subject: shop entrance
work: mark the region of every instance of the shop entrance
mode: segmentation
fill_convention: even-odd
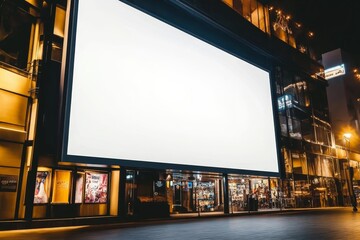
[[[263,178],[245,175],[230,175],[229,178],[229,192],[230,212],[232,213],[240,211],[256,211],[259,209],[264,209],[275,208],[279,207],[279,191],[278,179],[274,178]]]
[[[230,212],[244,211],[247,209],[248,203],[248,198],[250,190],[250,185],[249,178],[244,178],[230,177],[229,180],[229,190],[230,208]]]
[[[207,212],[219,211],[223,211],[223,204],[222,181],[219,176],[215,176],[200,174],[186,174],[172,173],[172,180],[170,184],[172,188],[172,212],[175,213]]]

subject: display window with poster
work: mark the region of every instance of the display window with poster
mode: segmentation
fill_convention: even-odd
[[[106,173],[94,172],[85,172],[85,197],[84,202],[87,203],[107,203],[108,197],[108,174]]]
[[[53,183],[52,199],[52,203],[61,204],[69,204],[70,193],[71,185],[71,171],[69,170],[55,170],[54,178]]]
[[[228,188],[229,186],[229,192],[231,212],[243,211],[247,208],[249,191],[250,191],[249,183],[249,179],[248,178],[240,177],[231,177],[230,176]]]
[[[34,204],[45,204],[49,202],[49,198],[51,179],[51,170],[49,169],[43,171],[42,169],[38,169],[40,170],[38,172],[37,170],[35,187],[34,198]]]

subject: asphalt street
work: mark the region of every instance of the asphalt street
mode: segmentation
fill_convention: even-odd
[[[0,232],[0,239],[15,240],[58,240],[62,239],[71,240],[113,240],[123,239],[130,240],[134,239],[139,240],[155,239],[180,240],[194,240],[217,239],[221,240],[244,239],[328,239],[360,239],[360,213],[353,213],[351,208],[337,208],[331,209],[312,211],[294,211],[257,215],[226,217],[204,218],[181,220],[160,221],[143,223],[136,223],[125,225],[120,225],[84,226],[65,228],[34,229],[30,230],[4,231]]]

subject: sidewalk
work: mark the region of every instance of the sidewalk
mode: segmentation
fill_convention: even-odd
[[[82,227],[91,228],[116,228],[129,227],[150,224],[155,224],[164,222],[184,220],[191,220],[211,218],[234,217],[245,215],[277,214],[285,213],[284,214],[301,211],[319,211],[340,209],[344,209],[346,207],[329,207],[325,208],[300,208],[278,209],[277,208],[271,209],[259,209],[259,211],[242,211],[226,214],[222,212],[210,212],[190,213],[171,214],[170,217],[164,218],[138,219],[125,219],[113,216],[86,217],[54,219],[37,219],[30,222],[23,220],[0,221],[0,231],[11,230],[30,229],[49,228],[68,227],[72,228],[75,227],[84,228]]]

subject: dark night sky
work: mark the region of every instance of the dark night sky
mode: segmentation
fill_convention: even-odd
[[[283,10],[286,11],[300,21],[307,27],[315,33],[314,45],[320,54],[337,48],[341,48],[346,51],[360,56],[360,0],[343,0],[339,1],[319,0],[278,0],[279,6],[283,6]]]

